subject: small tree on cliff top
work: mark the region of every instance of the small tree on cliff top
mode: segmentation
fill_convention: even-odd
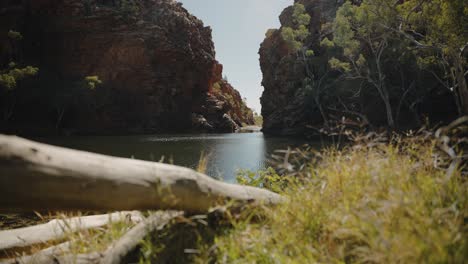
[[[297,3],[293,5],[292,23],[294,27],[283,27],[281,31],[281,36],[283,40],[287,43],[292,52],[295,52],[300,60],[304,63],[308,76],[312,79],[312,73],[309,67],[307,59],[309,57],[314,56],[314,51],[305,46],[306,41],[310,34],[308,27],[311,19],[310,15],[306,11],[304,5]]]
[[[311,34],[309,29],[309,25],[312,17],[308,14],[304,5],[297,3],[293,5],[292,20],[292,27],[283,27],[281,31],[281,37],[287,44],[291,51],[297,55],[297,60],[303,64],[307,76],[303,81],[302,89],[298,90],[298,94],[302,94],[313,98],[313,102],[320,112],[324,122],[327,123],[328,119],[324,109],[320,100],[323,81],[327,74],[311,67],[311,62],[316,54],[307,44],[307,40]]]
[[[28,77],[36,75],[39,69],[31,66],[19,67],[15,61],[15,54],[14,54],[6,69],[0,70],[0,86],[3,86],[5,89],[10,91],[16,88],[19,81]],[[8,33],[8,37],[10,40],[12,50],[16,49],[17,42],[21,41],[23,38],[22,34],[16,31],[10,30]]]
[[[309,14],[307,14],[304,5],[296,3],[293,7],[292,21],[293,25],[292,27],[283,27],[281,31],[281,35],[283,39],[288,45],[293,52],[298,52],[304,49],[304,43],[307,38],[310,34],[308,28],[311,18]]]

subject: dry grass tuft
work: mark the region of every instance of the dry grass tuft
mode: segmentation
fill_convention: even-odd
[[[233,219],[232,228],[229,232],[217,236],[214,240],[216,250],[209,252],[201,252],[197,258],[198,262],[245,263],[446,263],[466,263],[468,256],[468,183],[459,170],[449,171],[435,168],[433,158],[436,154],[436,143],[427,140],[423,142],[403,141],[397,144],[381,144],[356,148],[350,147],[340,151],[333,149],[326,150],[320,153],[320,162],[311,162],[300,168],[300,172],[294,174],[294,178],[301,177],[300,185],[289,182],[283,193],[290,198],[287,202],[274,208],[253,209],[263,216],[261,221],[254,223],[245,220]],[[211,248],[201,244],[200,248]]]

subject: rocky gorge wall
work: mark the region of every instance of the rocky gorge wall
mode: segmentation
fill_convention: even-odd
[[[286,8],[280,16],[281,29],[269,29],[259,51],[261,68],[263,75],[262,83],[264,90],[261,100],[264,132],[268,134],[285,135],[310,135],[325,127],[333,121],[343,121],[358,126],[386,127],[385,112],[382,101],[375,90],[368,87],[361,81],[341,78],[339,73],[330,68],[328,61],[336,55],[337,49],[325,49],[320,43],[326,38],[333,40],[333,23],[337,11],[344,1],[314,0],[295,0],[295,3],[303,4],[307,13],[311,18],[307,27],[309,35],[303,44],[305,48],[312,50],[314,54],[304,62],[297,53],[293,52],[281,35],[282,29],[293,26],[293,6]],[[400,129],[420,127],[426,118],[436,123],[453,119],[457,115],[452,95],[445,89],[440,89],[438,81],[430,74],[417,68],[414,60],[404,64],[399,64],[391,58],[399,55],[390,52],[386,55],[389,62],[384,67],[387,85],[391,91],[391,102],[394,107],[394,114]],[[353,3],[359,4],[360,0]]]
[[[15,103],[14,114],[7,120],[2,120],[1,131],[17,133],[45,133],[50,129],[62,130],[68,133],[85,134],[122,134],[201,130],[209,132],[232,132],[243,123],[252,123],[251,112],[237,117],[230,116],[229,112],[245,106],[241,100],[234,105],[225,100],[224,96],[213,96],[213,86],[222,81],[222,66],[215,60],[215,51],[210,28],[204,26],[202,21],[190,14],[178,2],[170,0],[139,0],[135,1],[91,0],[84,1],[72,0],[57,1],[49,0],[25,0],[21,2],[9,1],[0,3],[0,62],[5,66],[12,60],[39,68],[39,75],[20,83],[15,90],[1,93],[3,105],[14,97]],[[102,83],[93,89],[88,89],[82,85],[87,76],[96,76]],[[8,38],[9,29],[21,32],[23,38],[20,43],[12,43]],[[239,94],[227,82],[223,94]]]
[[[307,108],[306,101],[306,95],[301,90],[303,84],[303,80],[307,77],[303,63],[297,60],[295,54],[292,54],[290,49],[281,36],[281,28],[293,25],[292,19],[293,7],[289,5],[281,14],[279,18],[281,25],[280,29],[272,29],[267,32],[266,37],[259,50],[260,58],[260,64],[263,75],[262,85],[264,86],[264,90],[261,100],[263,121],[264,119],[263,130],[265,133],[287,135],[303,134],[307,130],[306,126],[320,122],[320,115],[316,113],[310,113]],[[343,1],[312,0],[296,0],[295,3],[303,4],[311,18],[310,23],[308,27],[311,34],[305,42],[314,50],[319,50],[320,42],[321,24],[333,21],[336,11]],[[326,57],[317,63],[327,64]]]

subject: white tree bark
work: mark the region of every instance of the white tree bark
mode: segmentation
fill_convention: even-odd
[[[131,216],[133,221],[140,222],[130,230],[122,237],[116,241],[103,253],[95,252],[87,254],[81,254],[75,255],[70,253],[71,242],[66,242],[47,248],[28,256],[20,256],[10,259],[0,260],[0,264],[26,264],[30,263],[41,264],[66,263],[83,263],[90,264],[94,263],[109,264],[114,264],[123,263],[124,259],[135,249],[147,235],[156,230],[161,230],[173,219],[183,215],[182,211],[158,211],[147,218],[143,220],[141,214],[136,212],[122,213],[111,215],[107,215],[107,219],[123,216],[122,219],[113,219],[116,220],[126,220]],[[102,226],[105,221],[103,216],[91,216],[93,217],[68,219],[66,225],[64,222],[60,223],[55,219],[48,224],[26,228],[20,232],[16,230],[0,232],[0,241],[5,238],[7,242],[12,240],[14,234],[19,235],[18,239],[24,242],[20,246],[30,245],[30,242],[38,242],[42,243],[50,240],[63,238],[64,233],[81,230],[85,228]],[[31,231],[32,236],[23,237],[27,231]],[[18,244],[10,243],[7,247],[17,246]],[[43,234],[43,237],[38,237]],[[50,234],[56,234],[56,236]],[[8,234],[5,236],[1,235]]]
[[[105,252],[104,257],[100,263],[103,264],[117,264],[122,263],[122,261],[131,251],[135,249],[146,236],[156,230],[160,230],[166,226],[171,220],[179,216],[183,216],[183,212],[170,211],[168,212],[157,212],[150,216],[146,219],[138,224],[125,234],[121,239],[117,241]]]
[[[10,259],[0,260],[0,264],[26,264],[33,263],[38,264],[47,263],[54,263],[54,261],[57,257],[62,256],[68,253],[70,249],[70,242],[64,242],[66,243],[59,244],[42,250],[32,255],[28,256],[22,256]]]
[[[268,204],[275,204],[282,200],[281,196],[266,190],[252,187],[224,183],[186,168],[170,165],[137,160],[113,157],[52,146],[31,141],[17,137],[0,135],[0,211],[8,212],[17,211],[38,211],[61,210],[104,211],[141,210],[170,209],[191,212],[206,212],[212,207],[228,200],[246,201],[255,201]]]
[[[22,228],[9,230],[0,231],[0,251],[15,248],[22,248],[38,244],[46,243],[50,241],[63,239],[68,234],[83,230],[95,228],[104,226],[112,222],[116,222],[128,220],[138,223],[142,221],[143,217],[140,212],[117,212],[117,213],[70,218],[61,220],[59,219],[53,220],[45,224]]]

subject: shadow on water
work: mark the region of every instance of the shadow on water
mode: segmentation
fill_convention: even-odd
[[[236,173],[239,169],[258,170],[266,168],[266,159],[277,149],[284,149],[288,147],[295,147],[304,144],[314,145],[320,148],[322,143],[307,141],[302,139],[267,137],[260,133],[247,133],[243,134],[198,134],[176,135],[157,135],[102,137],[73,137],[39,138],[39,141],[60,146],[121,157],[155,161],[160,161],[164,156],[164,162],[192,168],[197,168],[201,153],[205,153],[208,158],[208,164],[206,174],[230,182],[234,182]]]

